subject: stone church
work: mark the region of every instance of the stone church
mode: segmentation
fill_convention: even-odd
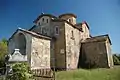
[[[90,34],[90,28],[87,22],[83,21],[85,22],[77,23],[76,21],[77,17],[75,14],[69,13],[63,14],[56,17],[56,16],[49,14],[45,14],[43,13],[37,17],[38,18],[33,21],[34,22],[34,26],[28,30],[20,28],[17,29],[14,33],[9,39],[8,47],[9,53],[11,56],[9,60],[11,62],[24,60],[28,62],[32,70],[33,69],[53,69],[51,68],[68,70],[71,69],[76,69],[80,67],[84,67],[89,66],[89,62],[96,64],[99,67],[109,67],[109,68],[113,66],[113,61],[111,51],[111,41],[108,35],[92,36]],[[16,53],[17,51],[17,55]]]

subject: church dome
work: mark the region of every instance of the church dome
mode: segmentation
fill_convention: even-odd
[[[67,21],[74,25],[76,24],[76,20],[77,16],[75,14],[69,13],[65,13],[67,14],[63,14],[59,16],[59,18]]]

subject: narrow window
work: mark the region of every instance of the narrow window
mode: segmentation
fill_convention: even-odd
[[[59,27],[57,25],[55,28],[55,34],[58,35],[59,35]]]
[[[71,39],[74,39],[74,34],[72,30],[71,33]]]
[[[68,19],[68,22],[72,23],[72,19]]]
[[[44,23],[44,18],[42,20]]]
[[[38,26],[40,26],[41,25],[39,21]]]
[[[73,31],[71,31],[72,35],[73,38],[74,36]]]
[[[70,24],[71,23],[71,19],[69,19]]]

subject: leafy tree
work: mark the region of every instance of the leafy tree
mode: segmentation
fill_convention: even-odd
[[[0,42],[0,61],[3,60],[4,60],[4,58],[7,53],[7,40],[6,39],[2,39]]]
[[[7,76],[7,80],[28,80],[32,79],[32,74],[30,72],[29,67],[27,63],[16,63],[12,65],[12,66],[13,73],[12,74]]]
[[[115,53],[113,56],[113,61],[115,65],[120,65],[120,61],[117,55]]]
[[[120,54],[117,55],[117,56],[120,62]]]
[[[7,41],[4,37],[4,39],[0,40],[0,73],[4,74],[5,70],[5,56],[7,53]]]

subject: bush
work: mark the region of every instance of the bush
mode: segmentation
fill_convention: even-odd
[[[114,65],[120,65],[120,61],[118,57],[117,57],[114,53],[113,58]]]
[[[7,80],[30,80],[31,77],[32,79],[32,74],[31,74],[27,63],[16,63],[12,65],[13,74],[12,72],[12,74],[7,76]]]

